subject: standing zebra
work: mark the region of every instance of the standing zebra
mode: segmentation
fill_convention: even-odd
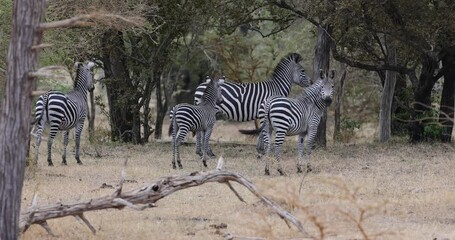
[[[172,166],[175,170],[176,166],[175,160],[180,168],[182,167],[179,151],[179,145],[185,138],[189,131],[195,131],[204,136],[202,144],[204,149],[202,156],[203,165],[207,167],[206,161],[208,160],[207,151],[204,151],[208,148],[208,144],[212,131],[213,127],[216,121],[217,105],[223,101],[222,92],[222,88],[224,81],[224,77],[218,80],[211,80],[207,78],[204,94],[199,105],[193,105],[184,103],[176,105],[171,111],[172,137],[173,157],[172,162]],[[198,139],[200,142],[202,139]]]
[[[87,91],[91,91],[94,89],[93,74],[92,69],[95,65],[93,62],[83,63],[76,62],[76,77],[74,85],[74,90],[66,95],[61,92],[52,90],[40,96],[36,104],[36,117],[34,123],[37,123],[36,140],[36,147],[35,162],[37,162],[41,140],[41,136],[46,123],[49,123],[50,129],[48,143],[48,156],[47,160],[49,166],[53,166],[51,155],[51,150],[54,139],[59,130],[64,130],[64,148],[62,158],[62,164],[66,165],[66,150],[68,143],[68,135],[70,129],[75,128],[75,137],[76,147],[75,158],[78,164],[82,164],[79,156],[80,138],[87,113]]]
[[[289,136],[298,135],[298,147],[297,170],[298,174],[302,172],[302,159],[304,152],[304,144],[305,136],[307,136],[307,142],[306,146],[307,150],[306,170],[311,171],[309,163],[312,149],[317,132],[318,126],[325,108],[332,102],[333,92],[333,80],[335,73],[333,69],[329,78],[321,70],[320,78],[317,82],[304,90],[304,93],[295,99],[275,96],[268,99],[262,104],[259,112],[264,139],[263,140],[267,147],[267,156],[265,168],[265,174],[269,176],[269,165],[272,137],[272,132],[275,131],[275,145],[274,143],[275,158],[278,165],[277,171],[282,175],[285,174],[281,167],[280,161],[281,153],[281,145],[283,144],[285,136]],[[258,147],[263,139],[258,138]],[[258,148],[258,152],[261,150]]]
[[[229,119],[242,122],[246,121],[250,121],[258,118],[258,111],[262,102],[270,96],[288,96],[291,90],[291,86],[293,83],[305,88],[311,84],[307,77],[303,68],[299,63],[302,59],[301,55],[297,53],[290,53],[281,59],[273,71],[271,80],[253,83],[240,83],[226,82],[222,86],[223,102],[218,105],[219,110]],[[203,92],[207,85],[206,83],[202,83],[197,88],[195,94],[195,104],[199,104],[203,95]],[[202,155],[200,145],[197,144],[196,154]],[[198,133],[196,143],[198,143],[201,136]],[[214,156],[209,145],[209,155]]]

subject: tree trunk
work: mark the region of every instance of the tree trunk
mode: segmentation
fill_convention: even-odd
[[[103,45],[107,47],[103,51],[103,60],[105,68],[105,75],[108,80],[106,82],[106,89],[110,113],[111,133],[111,137],[112,141],[120,140],[124,142],[131,142],[136,144],[140,142],[140,119],[139,112],[137,109],[137,100],[135,88],[132,84],[126,64],[126,61],[124,53],[124,45],[121,32],[108,31],[103,38]]]
[[[422,62],[422,68],[417,87],[414,92],[414,100],[412,116],[412,121],[410,125],[410,140],[414,143],[421,142],[425,140],[424,129],[425,124],[429,121],[424,119],[425,115],[431,108],[431,91],[434,85],[433,75],[438,66],[437,61],[428,56],[424,55]]]
[[[454,123],[454,100],[455,90],[454,86],[455,80],[455,47],[449,50],[447,55],[442,59],[442,63],[444,68],[448,68],[448,71],[444,75],[444,81],[441,99],[440,105],[440,109],[439,122],[442,126],[442,133],[439,139],[443,142],[451,142],[452,134]]]
[[[319,73],[322,69],[327,75],[329,70],[330,58],[330,47],[331,41],[330,36],[326,33],[331,29],[328,27],[322,28],[318,26],[318,31],[317,42],[315,48],[315,57],[313,63],[313,83],[319,78]],[[327,112],[327,108],[326,108],[319,124],[317,133],[316,142],[317,146],[326,147],[326,130]]]
[[[90,113],[88,117],[88,122],[89,122],[88,126],[89,136],[89,141],[92,143],[94,139],[95,120],[95,104],[94,93],[93,91],[89,93],[90,97]]]
[[[347,66],[344,62],[342,65],[342,73],[340,79],[336,85],[335,95],[335,99],[334,104],[335,104],[334,119],[334,131],[333,140],[335,141],[339,140],[341,131],[340,129],[341,121],[341,103],[343,94],[344,84],[347,72]]]
[[[388,70],[385,74],[385,79],[381,96],[380,110],[379,117],[379,142],[385,142],[389,140],[391,136],[391,120],[392,106],[394,94],[395,87],[397,78],[397,73],[393,71]],[[390,44],[387,44],[387,56],[389,64],[394,65],[398,64],[397,63],[396,51],[395,47]]]
[[[154,76],[156,84],[156,105],[157,103],[156,109],[156,113],[155,132],[155,136],[154,134],[155,139],[161,139],[162,137],[162,127],[164,119],[166,115],[167,109],[167,101],[163,100],[162,97],[162,86],[161,82],[162,72],[160,71],[155,71]]]
[[[21,193],[23,185],[27,148],[26,144],[30,139],[31,121],[32,91],[36,89],[36,82],[35,78],[28,75],[36,70],[38,50],[32,48],[40,43],[42,37],[42,33],[37,31],[37,27],[44,18],[45,6],[45,0],[16,0],[14,3],[13,18],[10,44],[8,54],[8,63],[7,80],[4,98],[2,102],[0,120],[0,235],[0,239],[18,239],[18,229],[21,200]]]

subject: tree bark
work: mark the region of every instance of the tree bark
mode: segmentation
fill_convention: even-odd
[[[315,57],[313,63],[313,83],[319,78],[319,73],[322,69],[327,75],[330,65],[330,46],[332,43],[330,37],[327,33],[330,29],[330,27],[323,28],[319,27],[318,28],[317,42],[315,48]],[[327,110],[326,108],[321,119],[318,129],[317,133],[316,142],[317,146],[326,147],[326,141],[327,143],[326,134]]]
[[[89,93],[90,99],[90,113],[88,117],[88,121],[89,141],[92,143],[94,139],[95,121],[95,113],[96,115],[95,109],[96,111],[95,106],[96,106],[94,97],[94,93],[93,91]]]
[[[394,71],[387,70],[385,74],[385,79],[381,96],[380,110],[379,117],[379,142],[385,142],[389,140],[391,136],[391,120],[392,106],[394,94],[395,87],[397,78],[397,73]],[[396,48],[391,44],[387,44],[387,55],[388,61],[390,65],[397,65]]]
[[[334,131],[333,140],[335,141],[339,140],[340,135],[341,131],[340,129],[341,121],[341,104],[343,93],[344,88],[344,84],[347,72],[347,66],[343,62],[342,67],[342,71],[343,71],[336,86],[335,94],[335,98],[334,105],[335,103],[334,120]]]
[[[1,106],[0,127],[0,239],[17,239],[18,237],[20,207],[21,203],[21,193],[23,185],[26,156],[28,146],[25,143],[29,142],[31,128],[30,124],[31,120],[32,91],[36,90],[36,84],[35,77],[29,74],[36,69],[38,51],[32,47],[38,45],[42,38],[42,33],[37,31],[39,24],[44,20],[45,4],[45,0],[14,0],[13,17],[13,24],[8,54],[8,63],[7,80],[4,98]]]
[[[443,129],[440,138],[441,142],[451,142],[452,134],[454,123],[454,111],[455,107],[454,103],[455,87],[455,48],[449,49],[447,54],[442,60],[443,67],[449,69],[444,75],[444,80],[442,94],[440,104],[440,109],[439,122]]]
[[[103,36],[103,45],[106,46],[103,50],[103,60],[105,68],[105,75],[108,80],[106,82],[106,89],[110,113],[111,133],[111,140],[114,141],[120,140],[124,142],[140,143],[140,116],[136,106],[138,101],[137,100],[135,89],[132,84],[126,64],[126,58],[124,54],[124,45],[121,32],[109,31]]]
[[[162,128],[165,115],[166,117],[167,107],[167,102],[166,100],[162,98],[162,86],[161,82],[162,72],[160,71],[155,71],[154,75],[156,83],[156,105],[157,103],[156,109],[156,113],[155,132],[155,136],[154,134],[155,139],[161,139],[162,137]]]
[[[410,125],[410,139],[412,143],[421,142],[425,140],[424,129],[425,124],[429,121],[424,119],[425,115],[427,111],[431,110],[431,91],[434,85],[433,75],[435,71],[438,67],[437,61],[429,56],[423,54],[422,59],[422,68],[418,83],[415,89],[414,94],[414,100],[412,116],[412,121]]]

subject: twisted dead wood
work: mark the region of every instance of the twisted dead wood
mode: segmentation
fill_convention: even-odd
[[[49,234],[54,235],[47,224],[47,220],[69,216],[73,216],[85,223],[94,234],[96,230],[84,216],[85,212],[112,208],[121,209],[125,207],[129,207],[136,210],[142,210],[146,208],[154,207],[157,201],[175,192],[180,190],[198,186],[212,182],[225,183],[235,194],[240,200],[244,202],[240,195],[234,189],[230,182],[236,182],[245,187],[265,204],[275,211],[284,220],[291,223],[303,234],[307,235],[300,221],[273,201],[261,194],[249,180],[237,173],[229,171],[218,170],[203,172],[194,172],[178,176],[173,176],[165,177],[159,180],[141,188],[126,192],[122,192],[122,185],[125,175],[123,169],[119,188],[115,190],[114,194],[108,196],[71,203],[64,204],[62,203],[41,207],[36,207],[36,196],[35,196],[31,207],[20,215],[20,228],[21,232],[25,232],[31,224],[40,224]],[[216,168],[221,169],[222,162]]]

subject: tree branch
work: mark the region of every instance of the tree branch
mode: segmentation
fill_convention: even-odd
[[[294,216],[282,208],[276,203],[260,193],[250,181],[239,174],[234,172],[219,170],[204,172],[195,172],[178,176],[165,177],[148,185],[128,192],[118,191],[114,194],[108,195],[103,197],[65,204],[61,203],[42,207],[32,207],[21,214],[20,221],[20,231],[24,233],[31,224],[39,224],[45,228],[50,234],[51,232],[46,220],[70,216],[74,216],[81,219],[93,232],[94,228],[82,214],[86,212],[111,208],[122,209],[126,206],[131,207],[137,210],[142,210],[147,207],[139,207],[136,205],[144,205],[152,208],[157,201],[177,191],[202,185],[211,182],[226,183],[239,199],[243,200],[230,184],[231,181],[238,183],[246,188],[274,211],[287,223],[292,223],[304,236],[310,236],[306,232],[301,222]]]

